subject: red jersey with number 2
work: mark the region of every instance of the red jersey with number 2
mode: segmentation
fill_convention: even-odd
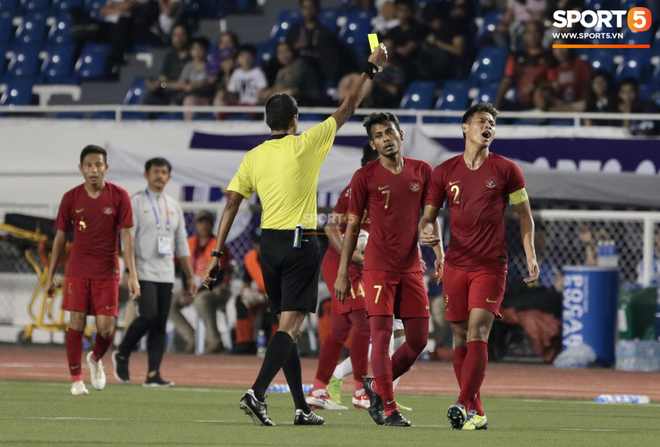
[[[67,277],[74,277],[103,280],[114,280],[119,278],[118,248],[119,230],[123,228],[129,228],[133,226],[133,218],[130,198],[126,190],[111,183],[106,182],[101,194],[95,200],[89,196],[83,184],[69,191],[64,195],[59,208],[55,228],[68,233],[73,227],[74,235],[74,240],[66,271]]]
[[[520,168],[515,162],[491,152],[481,167],[472,171],[466,166],[463,155],[456,156],[439,165],[433,172],[426,203],[440,209],[447,197],[449,205],[451,228],[449,245],[444,262],[455,268],[467,271],[507,269],[507,254],[505,240],[504,215],[509,195],[525,187],[524,177]]]
[[[351,197],[348,211],[362,217],[363,210],[366,209],[371,223],[369,239],[365,249],[365,259],[364,270],[378,270],[405,273],[421,271],[418,250],[418,225],[421,207],[423,206],[432,172],[432,166],[424,161],[403,157],[404,163],[402,171],[398,174],[393,173],[381,165],[379,160],[374,161],[355,172],[351,184]]]

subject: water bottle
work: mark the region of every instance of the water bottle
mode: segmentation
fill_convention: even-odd
[[[266,349],[266,338],[265,331],[262,329],[258,331],[257,340],[257,356],[262,358],[265,357]]]
[[[305,395],[309,394],[313,388],[313,385],[309,384],[304,384],[303,387],[303,391]]]
[[[618,267],[618,256],[616,244],[612,239],[608,241],[599,241],[597,248],[597,263],[598,267],[611,268]]]
[[[596,403],[605,403],[609,404],[616,403],[643,404],[649,404],[650,400],[648,396],[642,395],[599,395],[595,400]]]

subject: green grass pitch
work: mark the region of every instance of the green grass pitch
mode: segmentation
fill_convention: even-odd
[[[275,428],[257,427],[238,408],[238,402],[244,390],[225,388],[200,388],[176,387],[169,389],[146,389],[141,386],[110,384],[100,393],[87,384],[90,396],[70,396],[68,384],[62,383],[16,381],[0,381],[0,446],[332,446],[491,446],[655,446],[660,445],[660,405],[601,405],[575,400],[485,398],[484,402],[491,426],[487,431],[473,432],[451,431],[445,417],[446,408],[453,402],[452,397],[419,395],[398,395],[399,402],[414,409],[405,415],[414,423],[412,428],[379,427],[374,424],[366,411],[352,408],[346,411],[319,411],[326,419],[326,427],[296,427],[292,425],[294,411],[290,394],[271,394],[267,401],[271,418],[279,425]],[[344,394],[344,403],[350,402],[350,394]]]

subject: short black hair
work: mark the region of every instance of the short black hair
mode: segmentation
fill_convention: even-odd
[[[192,34],[189,26],[184,22],[177,22],[172,28],[170,34],[173,32],[175,28],[179,27],[183,28],[185,32],[188,39],[190,39],[191,35]]]
[[[256,59],[257,53],[257,49],[254,45],[250,44],[244,44],[239,47],[238,53],[244,52],[248,52],[249,53]]]
[[[363,154],[361,160],[361,165],[363,168],[366,164],[379,158],[379,153],[371,147],[369,140],[362,146]]]
[[[639,91],[639,82],[633,77],[627,77],[622,80],[619,85],[618,88],[619,92],[624,85],[631,85],[634,89],[635,91]]]
[[[481,112],[485,112],[490,114],[495,120],[499,112],[491,103],[485,102],[479,102],[468,109],[463,116],[462,123],[468,123],[471,119],[474,114]],[[467,134],[463,133],[463,138],[466,139],[466,135]]]
[[[195,37],[191,42],[191,46],[194,44],[198,44],[204,48],[206,52],[208,52],[210,48],[210,40],[204,37]]]
[[[310,0],[313,4],[317,10],[319,10],[321,9],[321,5],[320,0]],[[306,0],[299,0],[299,6],[302,6],[302,3]]]
[[[283,93],[279,93],[271,96],[267,101],[265,105],[266,115],[266,123],[271,130],[288,130],[291,122],[294,117],[298,115],[298,106],[296,100],[290,95]]]
[[[411,0],[395,0],[394,3],[395,6],[404,5],[408,7],[413,11],[415,11],[416,7],[416,2],[415,2]]]
[[[168,173],[172,173],[172,167],[170,163],[164,158],[158,157],[148,160],[145,164],[145,172],[149,172],[152,166],[163,167],[161,166],[166,166],[168,169]]]
[[[107,154],[106,150],[99,146],[93,145],[87,145],[82,151],[80,155],[80,164],[82,165],[85,157],[90,154],[101,154],[103,157],[105,163],[107,164]]]
[[[221,36],[222,36],[226,35],[230,37],[235,48],[239,46],[239,40],[238,36],[235,32],[231,31],[226,31],[221,34]]]
[[[389,123],[394,124],[397,130],[400,131],[400,124],[398,119],[393,113],[387,112],[378,112],[368,115],[364,120],[363,125],[366,130],[370,140],[374,140],[371,133],[372,126],[375,124],[384,124]]]

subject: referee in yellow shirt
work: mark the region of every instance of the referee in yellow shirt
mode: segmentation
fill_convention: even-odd
[[[286,94],[277,94],[270,97],[265,105],[266,121],[271,131],[271,138],[247,153],[227,189],[229,196],[219,224],[216,248],[204,274],[203,284],[207,287],[211,284],[230,229],[243,199],[249,199],[256,191],[262,202],[262,220],[261,259],[267,295],[273,308],[279,316],[279,330],[271,339],[259,374],[253,386],[241,399],[239,407],[252,417],[255,425],[275,426],[274,422],[268,417],[264,394],[279,370],[283,370],[291,391],[296,408],[294,425],[324,425],[324,420],[313,412],[306,403],[302,387],[301,367],[297,341],[307,312],[316,312],[320,263],[320,251],[318,239],[313,233],[317,227],[317,186],[320,169],[334,141],[336,133],[354,113],[368,90],[371,81],[388,57],[385,47],[381,44],[369,57],[362,75],[343,103],[331,117],[297,136],[298,108],[294,98]]]

